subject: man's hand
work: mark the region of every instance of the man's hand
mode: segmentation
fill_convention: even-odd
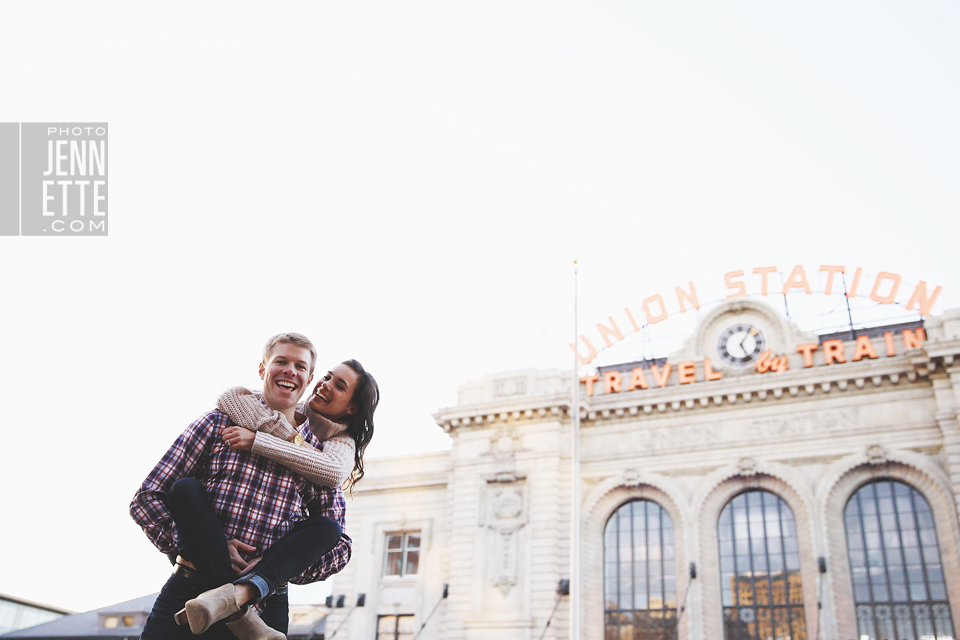
[[[245,575],[253,570],[256,565],[258,564],[262,557],[257,557],[250,561],[247,566],[243,571],[239,572],[239,575]]]
[[[248,552],[255,552],[257,548],[236,539],[229,539],[227,543],[232,568],[239,574],[249,570],[261,559],[259,557],[249,562],[243,559],[240,554],[240,550]]]
[[[227,445],[233,450],[240,450],[251,451],[256,437],[256,433],[237,426],[231,426],[223,429],[222,438]]]

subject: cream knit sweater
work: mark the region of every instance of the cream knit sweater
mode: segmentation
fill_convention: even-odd
[[[310,422],[311,431],[324,443],[321,451],[306,443],[299,446],[289,441],[297,431],[281,412],[273,410],[262,404],[255,393],[243,387],[233,387],[223,392],[217,400],[217,407],[226,414],[238,425],[256,432],[252,453],[266,457],[287,467],[312,483],[332,488],[341,486],[351,474],[354,464],[355,441],[345,433],[346,426],[331,421],[310,410],[308,404],[301,406]]]

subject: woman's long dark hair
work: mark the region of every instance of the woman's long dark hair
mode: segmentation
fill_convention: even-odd
[[[355,461],[354,468],[347,481],[347,489],[352,492],[353,487],[364,476],[363,461],[363,453],[373,437],[374,429],[373,416],[379,402],[379,389],[377,383],[371,374],[365,370],[357,360],[352,359],[342,362],[358,374],[358,382],[353,395],[353,402],[356,408],[356,412],[348,417],[347,424],[347,433],[355,440]]]

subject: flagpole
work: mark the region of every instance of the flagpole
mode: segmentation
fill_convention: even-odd
[[[579,392],[580,382],[578,373],[579,367],[577,346],[578,336],[577,318],[578,314],[578,286],[577,261],[574,259],[574,318],[573,403],[571,491],[571,555],[570,578],[570,640],[581,640],[581,566],[580,537],[580,454],[579,449],[580,427]]]

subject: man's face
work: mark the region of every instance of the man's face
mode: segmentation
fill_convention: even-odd
[[[354,393],[360,377],[355,371],[345,364],[338,364],[323,376],[322,380],[318,382],[309,401],[310,407],[319,414],[333,421],[340,421],[348,415],[352,415],[356,410],[353,400]]]
[[[274,346],[266,362],[260,364],[260,377],[264,381],[263,398],[271,408],[282,412],[294,407],[313,377],[310,371],[311,355],[308,349],[291,343],[281,342]]]

